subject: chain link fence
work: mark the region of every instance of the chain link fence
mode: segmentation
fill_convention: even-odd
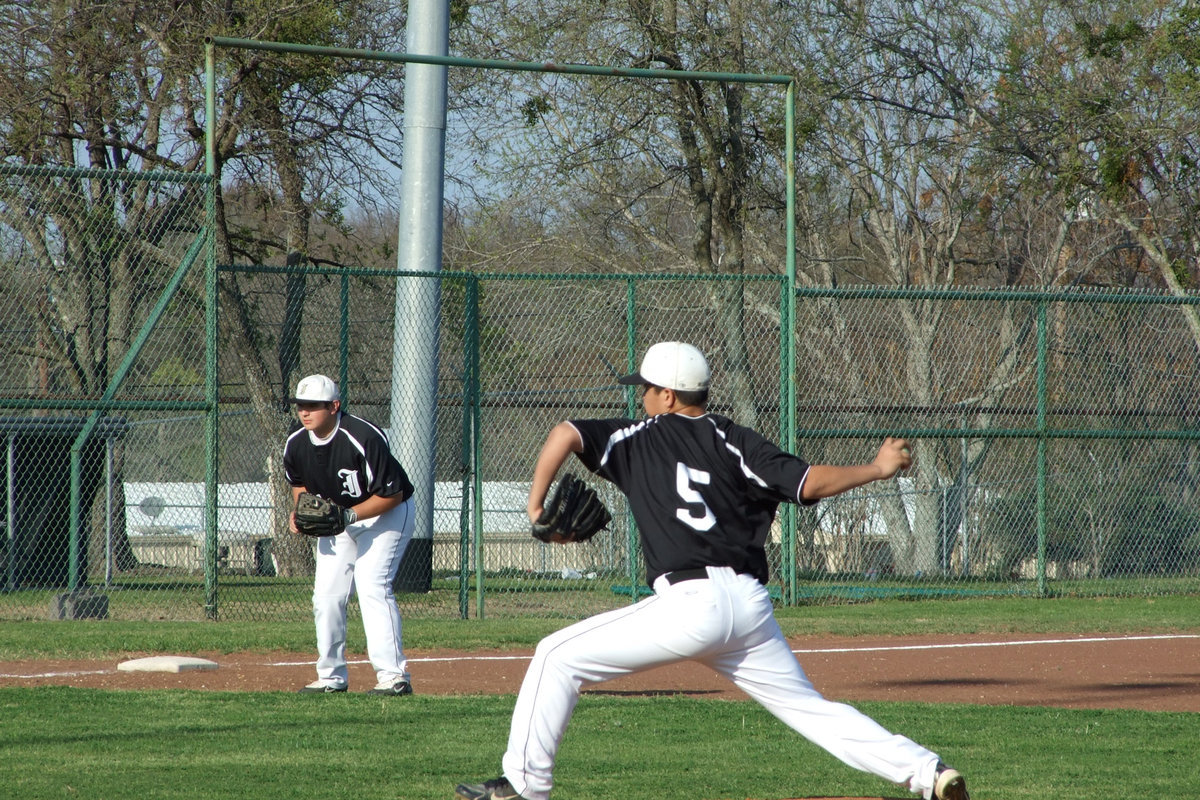
[[[197,560],[206,561],[205,540],[186,527],[178,534],[192,542],[191,560],[170,562],[156,546],[156,518],[166,510],[135,491],[138,484],[168,482],[191,486],[205,478],[204,424],[206,362],[204,303],[204,177],[81,170],[4,167],[0,172],[0,318],[4,356],[0,363],[0,433],[3,445],[0,564],[3,575],[0,614],[5,617],[109,617],[109,600],[127,593],[140,599],[120,609],[123,616],[153,619],[195,615],[190,606],[204,606],[204,582],[187,578]]]
[[[844,589],[852,595],[886,592],[919,578],[904,592],[951,594],[986,592],[1117,594],[1195,591],[1200,560],[1200,529],[1195,511],[1197,483],[1197,346],[1187,323],[1197,300],[1150,292],[931,292],[866,289],[801,291],[797,341],[809,330],[818,339],[800,351],[797,412],[805,455],[831,461],[861,458],[867,441],[893,432],[916,439],[916,465],[897,481],[897,493],[875,486],[822,504],[813,534],[847,556],[845,575],[867,577],[869,586]],[[801,550],[831,571],[829,556],[802,536]]]
[[[205,289],[202,179],[54,170],[0,171],[0,315],[7,357],[0,364],[0,424],[5,451],[0,619],[59,618],[303,620],[310,615],[312,543],[285,532],[289,496],[278,461],[294,416],[286,401],[298,376],[321,371],[340,381],[348,410],[390,429],[394,447],[408,451],[429,439],[433,483],[430,536],[411,547],[397,582],[399,604],[407,615],[577,617],[629,603],[645,592],[635,532],[622,497],[599,484],[615,516],[611,529],[584,547],[545,546],[529,538],[523,507],[533,464],[547,431],[562,418],[640,414],[634,391],[614,384],[655,340],[687,339],[708,353],[716,376],[711,407],[791,447],[812,463],[869,461],[885,434],[911,438],[917,462],[903,475],[803,509],[784,507],[768,544],[775,595],[782,604],[875,598],[1021,594],[1152,595],[1200,590],[1197,346],[1187,322],[1200,299],[1149,292],[836,289],[790,290],[779,276],[398,274],[379,270],[212,266],[223,288],[218,309]],[[414,290],[429,346],[416,353],[392,353],[397,294]],[[436,414],[423,414],[395,365],[436,356]],[[245,367],[254,353],[269,369],[265,380]]]

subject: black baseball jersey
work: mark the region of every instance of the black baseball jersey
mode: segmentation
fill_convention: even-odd
[[[601,420],[570,420],[581,436],[584,450],[577,455],[587,468],[614,483],[626,494],[641,536],[648,585],[665,572],[722,565],[754,576],[764,584],[769,580],[765,543],[779,503],[785,501],[798,503],[809,465],[752,430],[714,413],[696,417],[667,413],[641,421],[624,418]]]
[[[404,469],[392,454],[384,432],[367,420],[339,411],[337,428],[326,442],[315,444],[309,432],[301,427],[290,434],[285,445],[283,460],[286,478],[292,486],[303,486],[313,493],[344,506],[353,506],[373,495],[388,497],[402,493],[406,499],[413,494],[413,486]]]

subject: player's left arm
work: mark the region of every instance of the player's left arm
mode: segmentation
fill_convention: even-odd
[[[392,463],[381,463],[382,470],[373,472],[377,476],[381,476],[368,489],[368,493],[361,502],[349,507],[356,515],[358,520],[371,519],[399,506],[412,496],[413,488],[408,476],[389,453],[388,458]]]
[[[548,435],[536,462],[527,507],[528,518],[534,523],[541,515],[549,489],[558,471],[572,453],[579,453],[583,451],[583,442],[578,430],[569,422],[564,421],[555,426]]]
[[[367,486],[367,496],[360,502],[350,507],[360,520],[369,519],[380,515],[400,505],[412,496],[414,490],[408,475],[390,450],[386,440],[382,435],[367,438],[364,444],[364,473],[370,476],[370,482]]]
[[[366,520],[380,515],[402,504],[408,498],[402,493],[390,496],[369,495],[360,503],[349,507],[355,514],[358,520]]]

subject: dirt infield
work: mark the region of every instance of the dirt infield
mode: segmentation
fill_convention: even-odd
[[[791,639],[791,644],[813,683],[829,698],[848,701],[871,700],[1184,711],[1200,712],[1200,634],[1156,635],[1086,636],[1027,635],[963,637],[938,636],[893,638]],[[311,653],[178,653],[214,660],[217,670],[174,673],[122,672],[115,661],[0,661],[0,686],[63,685],[120,689],[173,688],[234,691],[293,690],[315,678]],[[421,694],[497,694],[516,693],[529,659],[529,652],[452,652],[409,650],[414,689]],[[743,694],[705,667],[689,663],[652,670],[591,688],[590,692],[635,695],[674,694],[720,698],[742,698]],[[374,676],[363,655],[351,655],[351,691],[363,691],[374,685]]]

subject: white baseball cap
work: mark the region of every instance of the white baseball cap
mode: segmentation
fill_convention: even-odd
[[[699,349],[689,344],[675,341],[655,343],[645,352],[639,371],[618,379],[618,383],[624,385],[634,385],[649,384],[678,391],[700,391],[708,388],[711,374],[707,361]]]
[[[325,375],[317,374],[305,377],[298,382],[295,394],[289,401],[293,403],[308,402],[321,403],[339,401],[340,397],[338,388],[335,382]]]

